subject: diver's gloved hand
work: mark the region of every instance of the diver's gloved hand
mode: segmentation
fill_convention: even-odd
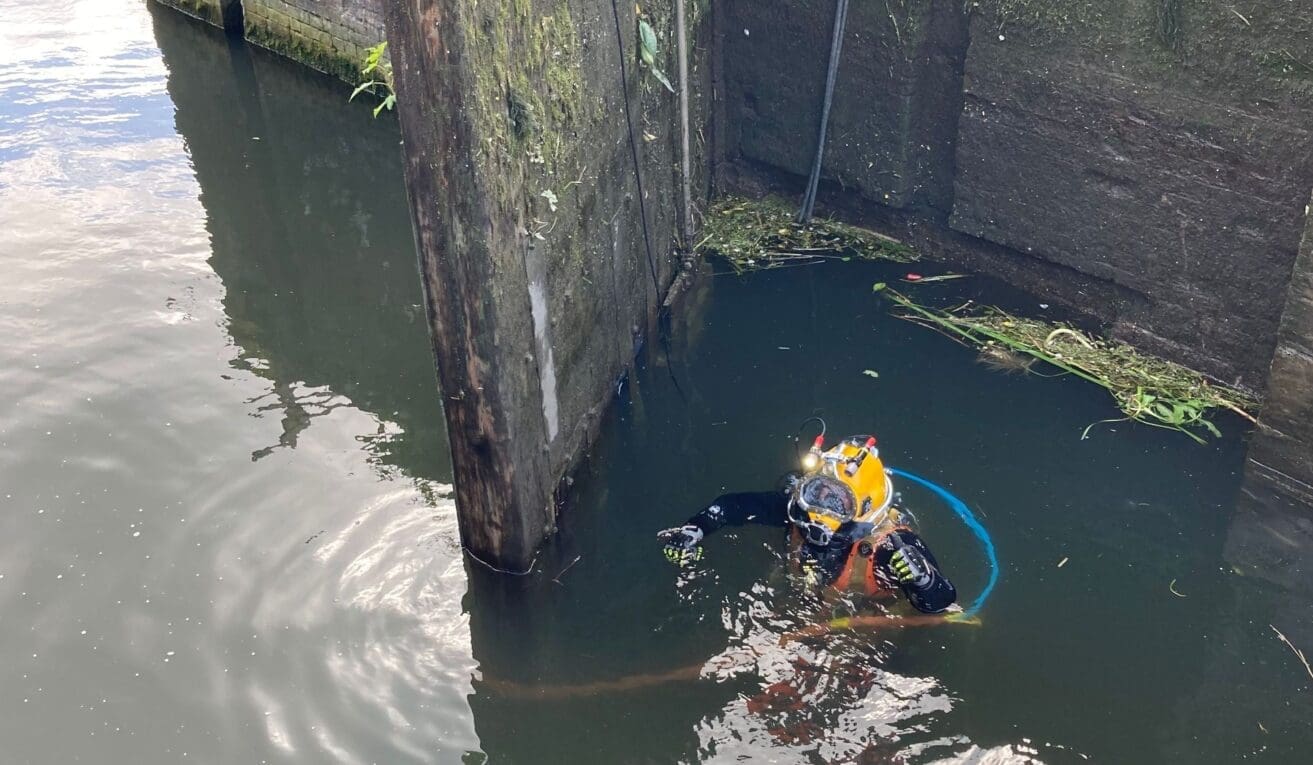
[[[699,544],[705,534],[699,527],[692,525],[683,526],[664,530],[658,533],[658,539],[663,542],[663,553],[667,559],[674,563],[681,565],[699,560],[702,556],[703,551]]]
[[[890,559],[890,565],[901,583],[917,587],[923,587],[931,583],[930,565],[920,551],[910,546],[905,545],[897,550]]]

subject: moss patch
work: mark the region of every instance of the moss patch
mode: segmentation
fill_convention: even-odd
[[[704,237],[695,249],[703,255],[716,255],[727,259],[737,271],[776,267],[784,262],[825,258],[849,259],[854,258],[909,262],[919,259],[915,251],[898,241],[875,232],[829,219],[814,219],[808,224],[796,223],[796,212],[790,203],[777,197],[752,200],[740,197],[724,197],[714,203],[703,225]]]
[[[354,56],[337,50],[329,44],[294,31],[289,33],[288,28],[271,26],[260,19],[247,15],[245,22],[244,35],[248,41],[355,85],[364,80],[360,72],[360,61]]]
[[[566,0],[552,0],[550,13],[540,14],[531,0],[508,0],[496,3],[483,3],[467,0],[461,17],[465,20],[464,40],[475,82],[472,104],[476,118],[476,129],[481,132],[483,157],[491,163],[540,165],[548,173],[563,170],[569,156],[568,143],[574,136],[574,128],[598,108],[585,99],[578,35]],[[495,173],[495,177],[506,178],[508,173]]]

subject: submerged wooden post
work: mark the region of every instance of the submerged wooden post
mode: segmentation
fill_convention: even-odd
[[[467,550],[489,565],[512,571],[529,570],[537,545],[553,525],[552,480],[548,470],[547,437],[525,263],[524,220],[502,204],[488,166],[479,158],[473,71],[457,25],[466,22],[464,4],[447,0],[400,0],[386,4],[386,28],[393,63],[405,157],[405,172],[430,329],[450,441],[461,539]]]

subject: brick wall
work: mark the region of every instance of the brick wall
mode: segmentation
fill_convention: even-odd
[[[382,0],[242,0],[245,22],[245,37],[252,42],[343,79],[353,82],[359,80],[359,64],[367,49],[383,41]]]
[[[224,26],[225,13],[231,6],[240,5],[244,22],[243,34],[247,40],[317,69],[354,83],[360,80],[359,65],[367,49],[384,41],[382,8],[384,0],[156,0],[161,3],[218,26]],[[229,12],[229,19],[237,18]]]

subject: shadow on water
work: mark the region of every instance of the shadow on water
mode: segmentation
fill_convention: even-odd
[[[273,389],[256,403],[258,415],[281,418],[282,432],[277,442],[251,453],[257,461],[276,449],[292,447],[315,419],[345,405],[375,413],[383,423],[375,436],[364,438],[381,464],[401,468],[411,475],[450,482],[450,461],[431,357],[416,350],[427,346],[427,333],[401,168],[398,131],[392,119],[373,120],[364,108],[346,108],[340,84],[238,42],[228,43],[216,32],[162,10],[155,11],[158,37],[169,76],[169,93],[177,109],[176,126],[187,143],[202,193],[213,250],[209,263],[225,285],[224,307],[230,334],[241,352],[231,365],[269,380]]]
[[[1237,437],[1201,449],[1180,436],[1118,424],[1082,441],[1084,426],[1113,415],[1105,393],[1077,382],[991,374],[966,350],[889,315],[869,286],[899,275],[891,266],[832,265],[705,281],[675,332],[671,360],[658,358],[625,385],[579,480],[561,530],[529,577],[510,580],[470,566],[462,613],[439,625],[415,609],[450,607],[461,588],[450,583],[406,602],[406,619],[330,627],[351,634],[354,671],[390,689],[391,672],[413,671],[413,688],[372,724],[445,730],[457,713],[424,707],[423,682],[464,687],[460,661],[443,655],[416,669],[410,662],[466,616],[476,675],[467,699],[481,750],[465,756],[469,763],[722,762],[748,757],[815,763],[1079,761],[1085,756],[1108,762],[1228,762],[1259,750],[1287,762],[1310,740],[1288,654],[1267,635],[1267,620],[1310,605],[1307,592],[1283,596],[1256,578],[1235,575],[1224,542],[1250,523],[1232,520],[1244,448]],[[281,436],[250,453],[255,462],[296,446],[320,417],[347,403],[378,416],[379,433],[360,438],[380,469],[436,481],[450,481],[446,443],[427,345],[394,123],[343,105],[344,89],[167,13],[156,12],[157,35],[169,72],[169,88],[200,185],[228,331],[239,350],[229,366],[270,383],[247,409],[282,422]],[[779,532],[755,527],[730,531],[707,541],[707,560],[692,570],[671,569],[656,551],[655,530],[677,524],[720,492],[765,489],[793,465],[793,428],[815,412],[829,419],[832,434],[876,431],[890,463],[945,483],[976,509],[994,534],[1004,565],[1003,580],[980,625],[843,635],[781,647],[780,637],[822,616],[799,596],[783,567]],[[903,486],[937,555],[968,600],[985,583],[985,563],[976,540],[925,493]],[[957,286],[967,296],[1036,303],[993,285]],[[327,696],[335,689],[331,672],[305,682]],[[342,729],[387,757],[360,724]],[[418,586],[404,570],[388,585],[407,592]],[[381,544],[406,545],[409,526]],[[401,758],[423,762],[425,752],[411,748]]]

